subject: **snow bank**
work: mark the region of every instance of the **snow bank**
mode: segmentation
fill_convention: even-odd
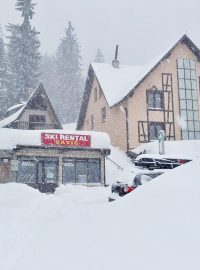
[[[91,137],[91,148],[98,148],[109,149],[110,147],[110,139],[108,134],[102,132],[88,131],[83,131],[61,130],[22,130],[12,129],[0,128],[0,149],[8,150],[12,149],[16,147],[16,145],[39,146],[41,145],[41,133],[44,132],[54,133],[65,134],[73,134],[90,135]]]
[[[111,146],[111,154],[107,157],[106,158],[106,178],[107,184],[111,185],[114,181],[122,181],[127,182],[132,181],[136,171],[138,171],[138,170],[134,165],[130,158],[129,158],[125,152],[116,147]]]
[[[200,247],[200,236],[199,232],[200,222],[199,212],[200,198],[200,184],[199,177],[200,159],[174,169],[138,188],[128,195],[113,203],[106,203],[108,189],[101,187],[94,187],[68,186],[59,188],[54,195],[46,195],[22,185],[16,184],[0,185],[0,269],[7,270],[42,270],[46,269],[51,270],[84,270],[108,270],[112,269],[119,270],[123,269],[130,270],[176,270],[189,269],[196,270],[200,269],[199,253]]]
[[[165,145],[166,157],[171,155],[178,158],[189,157],[195,158],[200,157],[200,140],[183,140],[179,141],[165,141]],[[153,141],[155,142],[146,143],[141,145],[133,150],[132,151],[137,154],[142,153],[145,151],[148,154],[159,154],[159,146],[158,141]]]

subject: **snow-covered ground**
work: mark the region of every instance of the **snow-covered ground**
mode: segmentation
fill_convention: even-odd
[[[200,184],[199,177],[200,159],[191,162],[174,169],[138,188],[133,192],[113,203],[107,203],[109,188],[101,187],[61,186],[54,195],[43,194],[25,185],[12,183],[0,186],[0,269],[5,270],[68,270],[119,270],[123,269],[130,270],[189,270],[200,270],[199,254],[200,246],[200,218],[199,214],[200,196]]]

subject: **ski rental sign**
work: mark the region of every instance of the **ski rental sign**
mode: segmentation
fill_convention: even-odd
[[[42,145],[53,146],[73,147],[91,147],[91,136],[89,135],[71,134],[50,133],[48,133],[42,132],[41,135],[41,141]]]

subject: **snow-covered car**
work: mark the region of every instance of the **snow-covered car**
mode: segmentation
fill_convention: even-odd
[[[192,160],[193,159],[189,157],[185,157],[170,155],[160,155],[146,154],[142,154],[137,157],[134,162],[135,166],[151,169],[172,169],[188,162]]]
[[[133,191],[134,189],[143,184],[164,173],[164,171],[141,171],[135,175],[131,183],[125,183],[117,181],[113,183],[111,187],[111,191],[108,199],[109,201],[110,202],[115,200],[120,197],[122,197],[127,194]]]

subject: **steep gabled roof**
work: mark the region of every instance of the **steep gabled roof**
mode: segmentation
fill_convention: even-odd
[[[120,65],[119,69],[113,68],[111,64],[99,63],[91,63],[89,70],[82,102],[77,125],[77,129],[79,129],[83,126],[89,100],[90,94],[92,87],[92,83],[95,76],[104,94],[106,100],[110,108],[120,103],[125,100],[134,93],[135,89],[159,66],[162,61],[169,57],[173,50],[181,43],[185,43],[188,47],[196,56],[199,61],[200,59],[200,51],[198,47],[193,43],[189,37],[185,34],[174,44],[164,51],[152,61],[148,64],[144,66],[126,66]]]
[[[42,94],[42,95],[47,102],[56,121],[57,127],[58,128],[62,129],[62,126],[56,115],[51,103],[47,94],[42,84],[40,84],[37,89],[33,92],[28,101],[29,102],[23,103],[25,104],[21,107],[20,107],[18,111],[6,118],[0,121],[0,128],[7,127],[11,125],[14,122],[20,119],[20,118],[24,112],[31,104],[34,99],[37,95]]]

